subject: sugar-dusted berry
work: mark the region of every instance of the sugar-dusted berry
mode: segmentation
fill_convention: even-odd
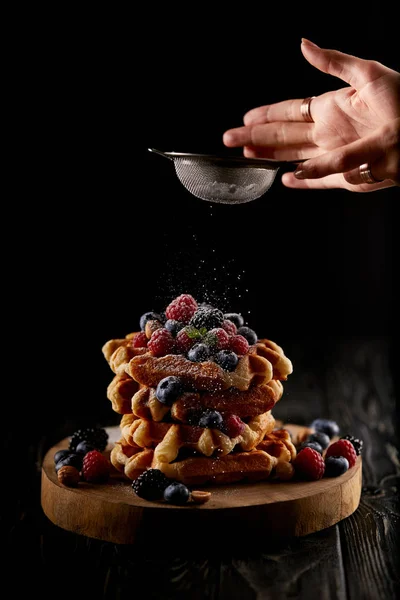
[[[325,463],[323,458],[319,452],[309,447],[306,447],[299,451],[293,463],[296,473],[301,479],[312,480],[318,480],[323,477],[325,469]]]
[[[212,328],[205,336],[204,341],[215,350],[227,349],[229,345],[230,341],[230,337],[228,333],[221,327],[217,328]]]
[[[181,294],[172,301],[166,308],[165,312],[167,319],[170,319],[183,322],[184,323],[188,323],[193,315],[194,315],[198,307],[197,303],[193,296],[189,294]]]
[[[201,332],[196,328],[192,326],[188,325],[179,330],[176,336],[176,348],[178,352],[185,354],[193,347],[196,343],[201,342],[203,337]]]
[[[229,349],[234,352],[238,355],[244,355],[248,353],[249,349],[249,344],[246,338],[241,335],[237,334],[230,337],[229,342]]]
[[[224,315],[224,319],[230,321],[234,323],[236,327],[236,329],[243,326],[244,325],[244,321],[243,316],[239,313],[234,313],[230,312],[232,313],[225,313]]]
[[[186,504],[189,500],[190,496],[190,492],[186,485],[182,483],[178,482],[171,482],[165,489],[163,495],[165,501],[169,503],[177,505],[181,505]]]
[[[349,440],[345,439],[339,439],[339,440],[331,444],[326,451],[325,458],[332,456],[343,456],[348,460],[349,464],[349,469],[355,465],[357,459],[357,455],[353,445]]]
[[[182,379],[176,376],[167,376],[159,381],[155,393],[156,397],[161,403],[166,405],[171,406],[173,403],[184,390],[183,382]]]
[[[224,316],[221,310],[217,308],[213,308],[201,307],[195,312],[190,321],[190,324],[199,329],[204,328],[208,330],[221,327],[224,320]]]
[[[150,350],[153,355],[157,357],[165,356],[165,355],[173,353],[175,349],[175,340],[171,332],[164,328],[159,328],[154,331],[147,345],[148,350]]]
[[[130,342],[130,343],[133,348],[146,347],[148,342],[148,339],[144,330],[140,332],[136,333],[132,338]]]
[[[249,345],[252,345],[256,343],[258,339],[258,337],[255,331],[249,327],[245,326],[242,326],[237,329],[237,334],[241,335],[248,341]]]
[[[230,335],[236,335],[237,331],[237,327],[234,322],[228,319],[224,319],[223,323],[222,324],[222,328]]]

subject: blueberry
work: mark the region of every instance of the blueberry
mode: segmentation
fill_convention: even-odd
[[[175,337],[178,332],[183,328],[185,324],[183,322],[172,319],[168,319],[165,323],[164,325],[165,329],[167,329]]]
[[[219,411],[209,409],[209,410],[204,411],[200,418],[198,422],[198,427],[209,428],[214,428],[219,429],[223,424],[223,417]]]
[[[220,350],[214,357],[214,361],[223,369],[227,371],[233,371],[236,367],[238,363],[238,358],[237,354],[231,351],[227,350]]]
[[[168,405],[172,405],[177,398],[183,391],[183,384],[182,379],[176,376],[167,376],[159,381],[155,393],[157,399],[162,403]]]
[[[320,454],[322,455],[323,451],[323,449],[321,445],[316,441],[306,441],[299,446],[298,452],[304,448],[309,447],[315,450]]]
[[[323,450],[327,448],[329,445],[330,441],[330,437],[325,433],[321,431],[317,431],[317,432],[310,435],[308,437],[307,441],[314,442],[316,442],[321,446]]]
[[[95,446],[86,440],[82,440],[77,446],[76,448],[76,452],[84,454],[86,454],[91,451],[96,449]]]
[[[316,431],[325,433],[330,439],[338,434],[340,430],[338,425],[335,421],[327,419],[320,418],[315,420],[311,423],[310,427]]]
[[[54,456],[54,463],[57,464],[60,460],[64,458],[71,453],[71,451],[67,449],[63,449],[56,452]]]
[[[143,330],[144,332],[147,321],[152,320],[157,320],[163,323],[164,318],[160,314],[153,311],[151,311],[143,314],[140,318],[140,328],[142,332]]]
[[[195,362],[201,362],[205,361],[211,357],[211,351],[209,346],[203,343],[197,343],[190,349],[187,356],[190,361]]]
[[[244,320],[241,314],[239,313],[225,313],[224,315],[224,319],[232,321],[236,326],[238,328],[243,326],[244,324]]]
[[[69,454],[58,460],[55,467],[57,473],[62,466],[73,466],[80,471],[82,469],[83,459],[83,455],[79,453],[74,452],[70,452]]]
[[[336,477],[341,475],[345,473],[349,468],[349,464],[348,460],[344,457],[340,456],[330,456],[325,459],[325,468],[324,477]]]
[[[238,328],[237,333],[242,336],[248,341],[249,345],[255,344],[257,342],[258,338],[258,337],[254,330],[246,326],[242,326]]]
[[[178,505],[183,505],[187,503],[189,499],[190,495],[189,489],[183,484],[179,482],[172,482],[164,491],[164,500],[170,503]]]

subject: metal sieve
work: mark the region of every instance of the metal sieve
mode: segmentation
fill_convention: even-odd
[[[150,147],[149,151],[173,160],[176,174],[183,186],[193,195],[201,199],[211,202],[230,204],[236,204],[247,203],[260,197],[270,188],[280,167],[297,165],[300,161],[282,161],[271,159],[250,159],[245,157],[168,152],[163,152]]]

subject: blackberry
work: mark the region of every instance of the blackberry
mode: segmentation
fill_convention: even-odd
[[[104,428],[96,427],[86,428],[80,429],[74,432],[70,440],[69,447],[70,450],[75,451],[78,445],[81,441],[85,441],[96,449],[100,451],[104,451],[107,445],[108,439],[108,434]]]
[[[346,435],[341,438],[341,439],[345,439],[349,440],[352,444],[354,448],[357,455],[357,456],[361,455],[363,447],[363,440],[353,437],[355,436],[350,435]]]
[[[190,325],[192,325],[198,329],[204,328],[208,330],[221,327],[224,320],[224,316],[221,310],[214,308],[204,307],[200,307],[193,315],[190,321]]]
[[[140,497],[147,500],[157,500],[162,498],[165,489],[169,486],[171,482],[161,470],[149,468],[145,471],[133,481],[132,486],[133,491]]]

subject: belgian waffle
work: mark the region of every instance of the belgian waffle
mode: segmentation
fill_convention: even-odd
[[[164,462],[173,462],[177,457],[181,448],[187,448],[209,457],[216,453],[223,455],[230,453],[235,448],[239,448],[245,451],[249,451],[255,448],[267,433],[271,432],[276,424],[270,410],[251,419],[248,423],[245,423],[241,434],[232,438],[215,428],[205,428],[177,423],[158,422],[137,418],[133,415],[124,415],[120,425],[122,436],[126,443],[135,447],[150,448],[155,448],[155,459]]]
[[[213,392],[186,392],[181,394],[170,407],[158,401],[154,388],[142,387],[131,396],[131,410],[137,417],[159,421],[163,420],[169,412],[174,420],[185,423],[189,422],[191,416],[208,409],[216,410],[222,413],[235,414],[243,420],[253,417],[271,410],[275,404],[281,397],[283,393],[283,386],[279,380],[272,380],[266,384],[258,386],[252,386],[247,390],[241,392],[235,388]],[[122,389],[122,397],[118,405],[128,406],[128,402],[124,403],[123,392],[125,392],[125,385],[121,384],[114,392],[113,397]],[[126,413],[131,411],[125,409]]]
[[[251,481],[258,481],[268,479],[289,479],[293,474],[291,463],[296,455],[296,450],[287,431],[280,429],[268,433],[255,449],[248,451],[235,451],[228,454],[209,457],[199,455],[170,462],[166,462],[163,455],[157,454],[156,449],[148,448],[144,449],[128,444],[124,438],[117,442],[111,452],[111,461],[115,468],[122,473],[129,479],[134,480],[147,468],[157,468],[164,472],[167,477],[177,480],[189,485],[233,483],[244,480]]]
[[[260,385],[273,379],[285,381],[293,369],[291,361],[285,356],[282,348],[270,340],[264,339],[260,340],[250,348],[249,353],[241,357],[237,366],[233,372],[225,371],[211,360],[200,363],[194,363],[188,360],[182,355],[175,355],[169,354],[162,357],[155,357],[144,348],[133,348],[131,341],[136,333],[130,333],[123,339],[109,340],[102,348],[103,354],[108,362],[112,371],[116,374],[126,373],[138,382],[149,387],[155,387],[162,378],[172,375],[181,377],[192,389],[213,391],[227,389],[232,386],[242,391],[246,390],[252,385]]]

